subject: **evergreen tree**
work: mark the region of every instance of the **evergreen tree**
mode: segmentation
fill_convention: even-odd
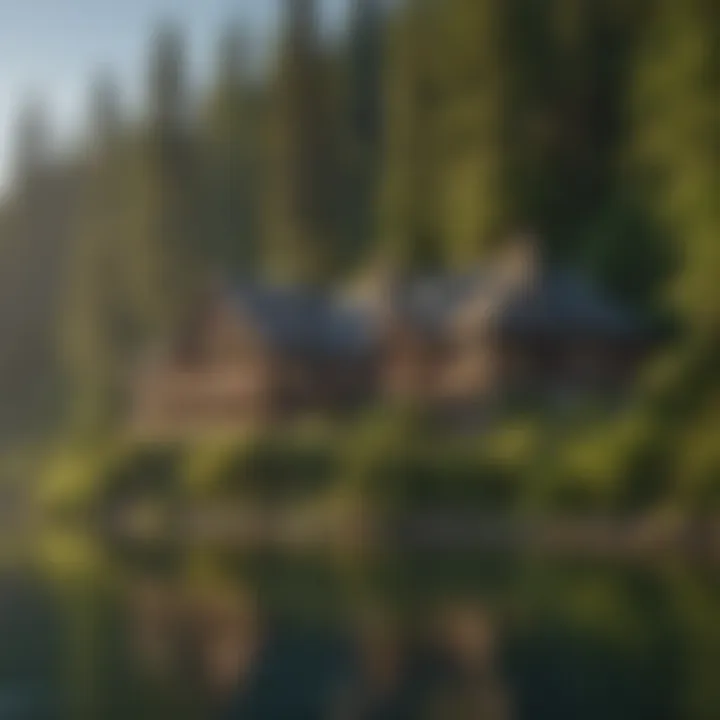
[[[79,211],[68,255],[64,320],[60,327],[69,395],[72,399],[70,421],[74,429],[83,432],[100,429],[110,418],[113,404],[119,394],[122,372],[128,361],[131,321],[129,310],[132,305],[131,287],[128,281],[132,266],[122,232],[123,195],[121,118],[117,88],[111,76],[100,75],[92,87],[90,100],[91,126],[86,164],[83,170],[82,191],[78,205]]]
[[[533,212],[546,236],[553,239],[550,249],[559,256],[575,255],[583,250],[578,245],[601,217],[606,218],[610,205],[617,200],[618,163],[621,158],[627,90],[626,80],[629,75],[633,49],[642,17],[640,12],[643,2],[635,2],[631,10],[614,1],[597,3],[586,0],[554,0],[548,20],[552,77],[549,87],[553,103],[549,116],[551,132],[543,160],[548,168],[544,188],[536,193]],[[609,209],[615,216],[620,208]]]
[[[502,232],[512,206],[507,180],[509,153],[505,140],[505,126],[507,118],[508,51],[505,15],[506,0],[452,0],[445,4],[439,23],[441,53],[437,54],[438,65],[437,72],[440,91],[436,127],[436,141],[438,145],[439,221],[448,262],[458,268],[483,256],[484,249]]]
[[[4,214],[3,262],[0,271],[0,327],[4,340],[0,356],[0,391],[3,397],[3,406],[0,410],[0,425],[4,436],[39,433],[48,429],[48,424],[57,419],[60,397],[59,365],[57,361],[57,330],[62,319],[61,278],[67,255],[77,193],[77,165],[69,163],[63,165],[50,155],[49,122],[42,105],[36,101],[21,110],[17,131],[15,179]]]
[[[655,431],[653,451],[661,456],[662,469],[682,497],[691,500],[700,509],[720,500],[720,455],[716,438],[720,423],[720,388],[717,369],[720,362],[720,299],[717,292],[720,275],[720,74],[717,51],[720,46],[720,9],[714,1],[690,0],[682,3],[658,0],[638,55],[638,69],[635,77],[633,110],[635,130],[634,159],[644,186],[647,208],[667,230],[675,245],[680,264],[670,295],[685,326],[682,343],[674,346],[651,379],[647,412]]]
[[[353,139],[361,155],[373,157],[378,153],[381,137],[381,85],[384,19],[380,6],[379,0],[355,0],[350,21],[349,40],[349,112]]]
[[[384,91],[385,133],[380,221],[380,246],[378,250],[382,260],[402,272],[437,266],[442,254],[435,205],[437,184],[432,109],[434,103],[432,79],[425,48],[429,46],[431,23],[428,16],[428,8],[422,0],[403,8],[392,18],[388,34],[388,52]]]
[[[259,186],[262,171],[259,153],[262,99],[249,78],[245,42],[242,32],[238,26],[230,26],[221,39],[215,80],[204,115],[202,130],[202,159],[204,166],[204,178],[205,214],[202,226],[206,251],[216,262],[243,272],[253,268],[257,251]]]
[[[50,133],[46,107],[35,97],[22,106],[17,119],[14,147],[14,180],[20,194],[24,190],[27,183],[32,183],[34,178],[44,170],[51,161],[50,140]]]
[[[654,17],[648,27],[640,55],[634,95],[635,139],[635,156],[649,182],[646,188],[653,212],[670,231],[676,240],[682,267],[674,289],[676,302],[686,318],[698,331],[715,330],[720,322],[719,306],[715,299],[717,295],[717,279],[720,275],[720,125],[720,75],[718,60],[720,10],[715,3],[704,0],[690,0],[681,4],[660,0]]]
[[[378,0],[355,0],[352,6],[347,43],[344,83],[344,106],[346,114],[342,126],[344,130],[340,138],[345,174],[345,181],[339,206],[342,214],[341,231],[347,247],[348,260],[356,263],[363,258],[368,249],[370,240],[376,230],[376,207],[382,145],[382,77],[384,42],[384,18]]]
[[[267,191],[264,208],[267,223],[264,241],[267,267],[271,273],[284,278],[312,282],[326,278],[334,263],[335,250],[332,234],[332,131],[329,125],[328,86],[317,28],[318,19],[314,0],[288,0],[286,26],[273,85],[269,124],[270,128]]]
[[[137,315],[146,319],[149,327],[157,331],[166,330],[178,321],[192,301],[194,277],[197,273],[198,251],[197,227],[199,198],[196,149],[190,132],[185,82],[184,53],[181,38],[175,27],[162,26],[155,34],[149,69],[148,87],[149,99],[149,121],[134,149],[134,169],[130,189],[133,193],[129,210],[134,227],[130,232],[133,277],[136,282]]]

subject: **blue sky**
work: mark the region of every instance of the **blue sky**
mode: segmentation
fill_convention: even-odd
[[[136,103],[141,94],[141,82],[150,34],[158,19],[174,18],[185,30],[192,73],[196,79],[206,73],[213,56],[214,43],[224,23],[233,17],[245,23],[250,41],[266,38],[277,28],[281,0],[0,0],[0,185],[5,182],[12,153],[12,127],[19,103],[30,95],[42,98],[61,137],[70,136],[82,127],[89,78],[98,67],[108,67],[116,71],[129,102]],[[331,28],[340,24],[349,0],[321,0],[324,24]]]

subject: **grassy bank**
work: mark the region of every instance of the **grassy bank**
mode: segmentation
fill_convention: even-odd
[[[601,418],[586,412],[548,420],[527,414],[509,419],[491,431],[462,435],[447,433],[411,413],[375,413],[348,425],[307,425],[264,433],[209,438],[178,444],[144,443],[117,440],[80,444],[63,443],[55,452],[46,453],[36,492],[37,505],[54,517],[106,518],[120,512],[187,516],[213,510],[230,516],[245,509],[302,508],[367,508],[376,516],[429,515],[446,516],[456,512],[515,517],[554,516],[623,518],[658,513],[684,516],[713,515],[719,510],[719,480],[690,484],[672,476],[672,467],[661,465],[663,448],[653,444],[651,432],[631,418],[604,424]]]

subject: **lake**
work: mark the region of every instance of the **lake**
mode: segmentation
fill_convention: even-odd
[[[3,543],[0,558],[0,718],[269,718],[385,719],[656,720],[696,720],[720,718],[720,578],[715,567],[670,556],[652,560],[559,558],[535,552],[498,553],[454,550],[389,550],[382,553],[261,551],[250,553],[210,545],[179,548],[110,546],[90,538],[57,535],[18,544]]]

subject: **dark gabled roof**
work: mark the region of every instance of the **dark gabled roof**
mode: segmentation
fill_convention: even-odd
[[[498,330],[510,332],[587,332],[619,336],[632,335],[642,330],[640,321],[627,309],[620,307],[580,274],[570,269],[553,269],[542,272],[533,284],[520,288],[498,304],[493,315],[493,321]]]
[[[580,273],[569,268],[549,268],[543,265],[534,269],[529,282],[510,281],[491,263],[462,273],[410,278],[393,278],[383,284],[374,295],[375,304],[345,302],[337,296],[314,288],[247,282],[237,285],[228,293],[233,307],[253,324],[258,332],[276,348],[300,352],[345,355],[366,352],[377,339],[383,316],[389,315],[395,322],[406,323],[425,332],[441,334],[448,330],[459,313],[476,302],[487,312],[484,316],[491,327],[501,332],[520,333],[586,332],[618,336],[631,336],[643,331],[642,323],[628,311],[615,304]]]
[[[510,283],[499,274],[492,263],[460,274],[451,274],[409,279],[396,279],[385,287],[384,300],[391,315],[396,321],[404,322],[428,332],[444,332],[460,310],[476,301],[487,309],[490,325],[502,332],[554,332],[583,331],[612,335],[631,335],[642,331],[642,324],[632,313],[613,302],[579,272],[569,268],[549,268],[542,266],[537,269],[529,283]]]
[[[370,339],[369,325],[365,316],[357,310],[337,303],[328,295],[318,290],[284,286],[274,286],[256,283],[246,283],[235,288],[232,293],[232,304],[243,316],[249,318],[263,337],[275,347],[300,352],[332,354],[351,354],[363,352],[367,349]]]
[[[440,332],[444,330],[458,306],[487,281],[484,271],[452,275],[439,275],[409,278],[394,278],[381,284],[374,296],[367,303],[367,298],[359,304],[369,316],[387,316],[395,322],[403,322],[427,332]]]

